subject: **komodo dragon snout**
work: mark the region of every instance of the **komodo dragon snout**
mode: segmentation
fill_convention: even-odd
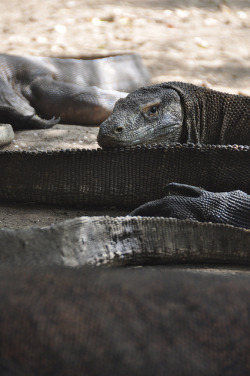
[[[143,87],[128,95],[126,98],[118,100],[115,105],[113,112],[109,118],[101,124],[97,140],[101,147],[108,147],[155,143],[156,142],[166,141],[166,136],[169,143],[178,141],[181,134],[183,119],[183,114],[181,102],[179,94],[174,89],[160,90],[154,86],[149,87]]]

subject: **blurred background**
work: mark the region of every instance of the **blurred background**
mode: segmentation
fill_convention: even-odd
[[[189,0],[185,1],[177,0],[137,0],[125,1],[119,0],[109,1],[97,0],[93,1],[87,0],[26,0],[22,2],[18,0],[1,0],[0,7],[1,16],[0,31],[0,52],[25,55],[60,56],[83,56],[102,55],[123,52],[136,52],[141,55],[152,76],[152,84],[172,80],[181,80],[234,93],[250,94],[250,0]]]

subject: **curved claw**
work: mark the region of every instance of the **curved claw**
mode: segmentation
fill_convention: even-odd
[[[58,124],[59,123],[61,119],[60,116],[56,118],[54,115],[51,119],[47,120],[46,120],[48,124],[51,124],[52,126]]]
[[[51,119],[47,120],[48,119],[43,119],[37,115],[33,115],[29,120],[29,128],[32,129],[32,128],[34,129],[38,128],[39,129],[47,129],[52,127],[57,124],[60,120],[60,117],[56,118],[54,115]]]

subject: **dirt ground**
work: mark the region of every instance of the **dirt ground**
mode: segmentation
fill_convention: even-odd
[[[229,92],[250,95],[250,0],[188,0],[147,0],[115,1],[91,0],[46,0],[42,1],[30,0],[23,2],[16,0],[9,1],[2,0],[0,4],[1,19],[0,30],[0,40],[1,52],[24,55],[57,56],[83,56],[102,55],[123,52],[135,52],[141,55],[152,76],[152,84],[172,80],[180,80]],[[14,142],[5,148],[17,150],[41,150],[67,148],[97,148],[96,140],[97,128],[74,126],[58,125],[48,130],[22,131],[16,133]],[[31,226],[42,226],[85,214],[95,214],[99,212],[81,211],[74,209],[25,205],[5,204],[0,206],[0,227],[17,228]],[[108,214],[117,215],[116,211]]]

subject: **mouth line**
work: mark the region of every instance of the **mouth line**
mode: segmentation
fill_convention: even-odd
[[[123,140],[117,140],[115,139],[111,136],[101,136],[103,137],[97,140],[99,145],[102,147],[115,146],[121,146],[134,145],[140,143],[140,140],[136,139],[138,140],[128,141],[126,143],[126,140],[122,141]]]
[[[131,140],[120,140],[111,135],[102,135],[101,137],[97,137],[97,140],[100,146],[125,146],[132,145],[130,146],[141,144],[150,144],[155,143],[161,140],[168,134],[172,132],[174,128],[179,124],[175,123],[172,123],[174,124],[168,124],[168,125],[161,128],[159,129],[166,131],[166,129],[168,129],[168,133],[161,133],[157,135],[154,139],[148,139],[147,141],[147,137],[152,136],[154,133],[154,129],[150,128],[151,132],[148,132],[148,133],[145,138],[146,138],[143,142],[142,139],[138,139],[138,138]]]

